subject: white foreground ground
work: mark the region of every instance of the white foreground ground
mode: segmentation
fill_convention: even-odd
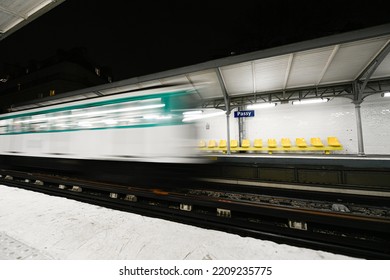
[[[304,260],[327,259],[338,260],[351,258],[330,253],[277,244],[273,242],[241,237],[237,235],[211,230],[207,230],[191,226],[104,208],[71,200],[4,186],[0,186],[0,259],[43,259],[72,260],[127,259],[150,260],[200,260],[204,259],[223,260]]]

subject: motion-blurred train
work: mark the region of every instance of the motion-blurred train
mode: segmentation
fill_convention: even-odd
[[[191,164],[196,157],[195,129],[191,124],[183,121],[183,112],[187,109],[193,107],[197,99],[190,89],[177,86],[172,86],[103,97],[5,114],[0,116],[0,168],[21,170],[32,172],[59,172],[63,174],[113,182],[144,182],[159,178],[166,178],[178,175],[169,172],[184,163]]]

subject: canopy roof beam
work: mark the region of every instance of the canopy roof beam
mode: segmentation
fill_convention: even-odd
[[[289,76],[290,76],[291,68],[293,61],[294,55],[292,52],[289,56],[289,57],[286,69],[283,85],[283,89],[286,89],[288,84]]]
[[[235,96],[230,96],[230,106],[236,107],[258,103],[268,103],[272,102],[279,103],[291,102],[291,101],[315,98],[341,98],[339,97],[347,98],[354,100],[354,94],[353,83],[344,83],[346,84],[333,85],[318,87],[313,87],[285,90],[286,91],[281,90],[270,92],[260,92],[253,94],[253,93],[245,95]],[[366,96],[380,93],[386,90],[390,90],[390,78],[384,79],[372,80],[367,83],[365,94]],[[202,108],[217,108],[221,110],[225,100],[221,98],[219,99],[205,99],[202,104]]]
[[[334,58],[338,51],[340,47],[340,45],[335,45],[321,73],[318,80],[317,81],[317,85],[319,85],[326,73],[329,67],[334,59]]]
[[[390,40],[387,40],[387,41],[383,47],[379,52],[368,65],[360,74],[356,79],[355,78],[354,84],[356,84],[355,97],[355,101],[360,102],[362,101],[363,95],[364,92],[367,85],[373,74],[382,62],[390,52]],[[362,84],[359,88],[359,84],[362,80],[363,82]]]
[[[225,103],[226,107],[226,111],[230,111],[229,104],[230,99],[226,89],[226,84],[223,77],[220,67],[216,68],[216,71],[215,71],[223,94],[223,96]]]

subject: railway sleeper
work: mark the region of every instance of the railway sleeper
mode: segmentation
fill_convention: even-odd
[[[44,184],[44,182],[40,180],[35,180],[34,184],[39,186],[43,186]]]
[[[82,188],[80,186],[76,186],[74,185],[71,190],[71,191],[76,192],[82,192]]]
[[[217,216],[221,217],[230,218],[231,218],[231,210],[221,208],[217,208]]]
[[[339,212],[350,212],[349,208],[346,206],[342,204],[334,203],[336,204],[332,204],[332,211]]]
[[[110,198],[117,199],[118,198],[118,194],[116,193],[110,193],[109,197],[110,195]]]
[[[308,227],[307,229],[307,223],[302,221],[298,221],[290,220],[288,222],[289,228],[294,229],[307,231]]]
[[[180,210],[185,211],[192,211],[192,205],[188,204],[180,204]]]
[[[133,202],[137,202],[138,200],[137,196],[131,194],[127,194],[124,199],[124,200]]]

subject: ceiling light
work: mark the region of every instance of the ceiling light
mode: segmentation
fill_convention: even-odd
[[[308,99],[296,101],[293,101],[292,104],[295,105],[309,104],[324,103],[329,101],[329,99],[327,98],[317,98],[315,99]]]
[[[266,108],[275,107],[276,105],[276,103],[258,103],[256,104],[252,104],[247,106],[247,109],[255,109]]]
[[[221,111],[219,112],[212,113],[206,114],[200,114],[185,116],[185,119],[184,117],[183,122],[188,122],[196,120],[208,118],[213,117],[219,116],[225,114],[225,111]]]
[[[387,91],[382,93],[382,97],[390,97],[390,91]]]

